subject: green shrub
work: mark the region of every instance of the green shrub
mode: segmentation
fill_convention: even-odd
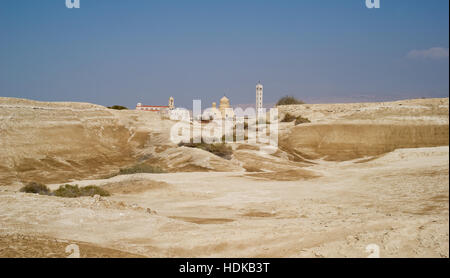
[[[286,113],[282,121],[281,119],[281,122],[291,122],[297,119],[296,118],[296,117],[288,113]]]
[[[292,96],[286,96],[284,97],[283,97],[277,102],[276,106],[285,105],[293,105],[304,104],[306,103],[301,100],[299,100]]]
[[[123,175],[139,173],[165,173],[165,171],[161,168],[158,166],[150,165],[142,163],[140,163],[127,168],[120,169],[119,173],[117,174],[122,175]]]
[[[30,193],[42,195],[51,195],[51,190],[45,185],[39,183],[33,182],[30,183],[20,189],[20,192]]]
[[[306,123],[310,123],[311,121],[309,119],[305,118],[301,117],[303,116],[298,116],[295,121],[295,125]]]
[[[94,186],[78,187],[78,185],[70,185],[66,184],[61,186],[55,191],[54,190],[54,195],[59,197],[72,198],[87,196],[91,196],[91,197],[96,195],[105,196],[110,196],[109,192],[97,186]]]
[[[110,109],[121,110],[128,110],[128,108],[124,106],[118,105],[112,105],[114,106],[106,107]]]
[[[62,197],[73,198],[82,196],[79,188],[77,185],[69,185],[65,184],[67,185],[62,185],[54,192],[55,196]]]
[[[106,190],[100,187],[96,186],[87,186],[80,188],[80,189],[82,193],[82,196],[92,196],[99,195],[105,197],[112,195]]]

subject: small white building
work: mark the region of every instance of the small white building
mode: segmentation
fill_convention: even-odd
[[[136,110],[146,111],[155,112],[161,112],[165,111],[172,110],[175,108],[174,103],[174,98],[172,97],[169,98],[168,106],[162,106],[146,105],[142,105],[142,103],[137,103],[136,108]]]

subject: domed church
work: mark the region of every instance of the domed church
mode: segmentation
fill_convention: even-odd
[[[232,118],[234,117],[234,112],[231,107],[229,99],[225,96],[224,96],[220,99],[219,110],[223,119]],[[227,111],[228,108],[230,108],[231,109]]]

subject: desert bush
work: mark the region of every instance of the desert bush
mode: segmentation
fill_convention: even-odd
[[[206,148],[205,150],[206,150],[220,157],[228,159],[231,159],[232,152],[232,148],[224,143],[220,143],[222,144],[205,144]]]
[[[93,196],[98,195],[106,197],[111,195],[108,191],[100,187],[96,186],[88,186],[80,188],[81,191],[83,196]]]
[[[121,110],[128,110],[128,108],[124,106],[118,105],[112,105],[114,106],[106,107],[110,109]]]
[[[20,192],[30,193],[42,195],[51,195],[51,190],[45,185],[39,183],[33,182],[31,182],[20,189]]]
[[[295,121],[295,125],[306,123],[310,123],[311,121],[307,118],[303,118],[302,116],[298,116]]]
[[[276,106],[285,105],[291,105],[304,104],[306,103],[301,100],[299,100],[292,96],[285,96],[278,100]]]
[[[54,192],[55,196],[62,197],[73,198],[82,196],[81,195],[80,188],[76,185],[71,185],[65,184],[67,185],[62,185],[55,191]]]
[[[295,116],[288,113],[286,113],[284,117],[281,121],[282,122],[291,122],[297,119],[296,118]]]
[[[193,148],[198,148],[209,152],[220,157],[227,159],[231,159],[232,152],[232,148],[224,143],[208,144],[202,141],[201,143],[180,143],[179,146],[183,146]]]
[[[158,166],[150,165],[142,163],[140,163],[127,168],[120,169],[119,173],[117,174],[122,175],[123,175],[139,173],[165,173],[165,171],[161,168]]]
[[[54,195],[59,197],[72,198],[87,196],[93,196],[97,195],[104,196],[110,196],[109,192],[97,186],[94,186],[78,187],[78,185],[71,185],[65,184],[67,185],[61,185],[55,192],[54,190]]]

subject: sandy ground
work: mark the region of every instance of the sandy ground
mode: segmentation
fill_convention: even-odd
[[[18,233],[22,234],[39,235],[76,242],[86,242],[101,248],[108,248],[127,253],[152,257],[333,257],[366,257],[366,245],[377,244],[380,248],[380,257],[449,257],[449,217],[448,146],[435,148],[402,149],[366,163],[348,162],[323,162],[307,169],[322,176],[316,178],[291,181],[277,181],[270,177],[256,177],[246,173],[199,173],[139,174],[117,177],[110,180],[85,181],[77,184],[97,184],[112,188],[118,183],[129,191],[116,193],[111,197],[99,201],[93,198],[67,199],[18,193],[8,191],[0,193],[0,200],[3,210],[0,217],[2,234]],[[0,241],[0,256],[8,256],[9,252],[4,241]],[[33,244],[49,245],[37,241]]]
[[[78,244],[81,257],[368,257],[367,245],[377,244],[381,257],[449,257],[449,182],[448,99],[416,100],[389,103],[334,105],[315,105],[285,108],[292,112],[310,110],[311,124],[295,127],[290,123],[280,123],[281,137],[289,146],[269,156],[252,147],[234,144],[233,159],[226,160],[200,150],[176,147],[167,143],[168,122],[134,111],[110,111],[97,106],[78,104],[75,111],[69,112],[70,104],[50,104],[2,99],[1,106],[23,115],[14,119],[18,125],[32,127],[24,114],[36,115],[45,119],[32,130],[33,138],[30,144],[22,131],[11,123],[3,121],[0,156],[4,159],[0,167],[2,182],[0,189],[0,257],[65,257],[67,245]],[[63,182],[82,186],[99,185],[110,191],[113,196],[99,198],[87,197],[71,199],[22,193],[18,192],[23,183],[42,177],[53,190]],[[102,175],[144,157],[175,170],[162,174],[138,174],[99,179],[99,171]],[[87,145],[71,147],[93,135],[85,131],[76,133],[63,122],[56,123],[59,109],[71,119],[88,116],[75,114],[87,110],[105,116],[100,125],[95,114],[89,115],[96,121],[85,119],[76,125],[79,132],[89,127],[92,133],[106,125],[112,131],[103,131],[102,138]],[[78,137],[70,141],[54,140],[57,148],[67,148],[60,156],[56,151],[50,156],[64,164],[69,160],[75,163],[65,167],[39,159],[53,149],[34,149],[43,144],[40,140],[53,139],[48,133],[39,133],[50,125]],[[376,123],[384,134],[372,141],[366,139],[372,128],[360,129],[360,136],[353,129]],[[104,151],[111,143],[116,152],[109,157]],[[191,168],[190,172],[176,172],[177,167]],[[333,123],[344,128],[322,128]],[[79,162],[87,160],[92,164],[83,167]],[[23,160],[33,160],[32,167]],[[23,108],[27,105],[44,109]]]

